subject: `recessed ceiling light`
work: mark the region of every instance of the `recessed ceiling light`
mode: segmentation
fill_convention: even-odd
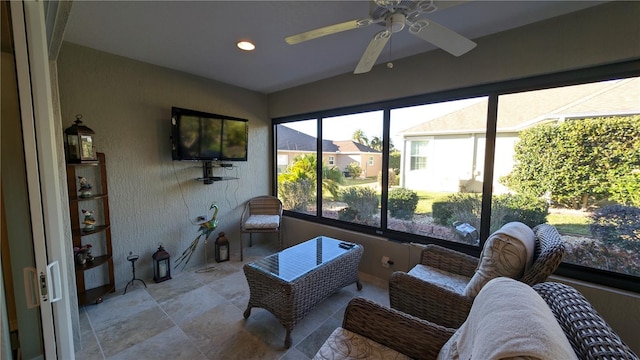
[[[248,41],[241,41],[237,43],[237,47],[241,49],[246,51],[250,51],[255,49],[255,45],[252,43]]]

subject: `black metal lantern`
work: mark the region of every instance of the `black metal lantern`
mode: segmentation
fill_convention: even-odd
[[[229,260],[229,241],[225,236],[225,232],[220,232],[219,236],[215,239],[215,258],[216,262],[221,262]]]
[[[158,283],[167,280],[171,279],[170,268],[170,255],[163,247],[161,243],[158,249],[152,256],[153,260],[153,268],[154,276],[153,280]]]
[[[76,163],[97,162],[97,157],[93,137],[96,133],[86,126],[82,125],[82,114],[77,114],[74,124],[65,130],[65,136],[64,140],[65,146],[66,159],[68,163]]]

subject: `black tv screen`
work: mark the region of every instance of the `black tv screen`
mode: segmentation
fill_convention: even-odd
[[[247,161],[248,131],[248,120],[198,111],[172,107],[172,160],[232,161]]]

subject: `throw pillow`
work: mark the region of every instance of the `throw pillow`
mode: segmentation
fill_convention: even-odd
[[[464,296],[475,297],[485,284],[492,279],[503,276],[516,279],[521,277],[526,269],[531,266],[535,247],[535,235],[531,229],[525,224],[518,222],[509,222],[489,237],[484,246],[481,254],[477,270],[465,289]]]

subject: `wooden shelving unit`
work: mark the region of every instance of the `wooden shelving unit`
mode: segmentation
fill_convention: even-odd
[[[92,235],[92,241],[100,242],[103,253],[94,255],[93,261],[82,264],[75,263],[75,272],[79,306],[102,302],[103,296],[111,292],[115,292],[115,284],[108,199],[106,164],[104,153],[97,153],[98,161],[90,163],[67,163],[67,177],[71,225],[73,242],[73,247],[80,247],[87,244],[83,240]],[[88,197],[79,197],[78,192],[78,178],[80,171],[86,171],[93,172],[94,178],[100,182],[99,186],[91,190],[100,192]],[[102,223],[96,225],[94,229],[88,231],[83,229],[79,212],[82,206],[98,208],[102,211],[101,216]],[[108,276],[108,281],[101,285],[86,289],[85,277],[87,270],[102,268],[106,273],[105,280]]]

